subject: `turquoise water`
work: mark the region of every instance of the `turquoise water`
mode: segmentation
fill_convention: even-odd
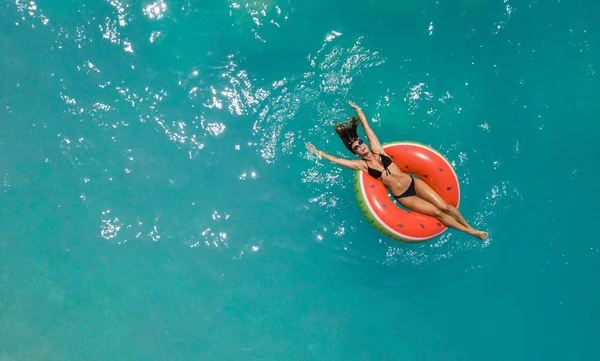
[[[595,141],[598,135],[599,2],[516,0],[399,1],[267,0],[252,2],[220,0],[108,1],[11,0],[0,5],[1,138],[0,319],[0,360],[598,360],[600,247],[595,231],[598,201]],[[314,158],[303,147],[307,141],[332,154],[349,156],[330,127],[352,114],[348,99],[362,105],[382,141],[413,140],[435,147],[454,163],[461,182],[461,210],[469,222],[491,233],[486,243],[452,230],[429,242],[411,246],[385,239],[364,220],[354,200],[351,172]]]

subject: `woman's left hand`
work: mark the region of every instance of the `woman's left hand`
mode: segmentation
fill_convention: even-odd
[[[349,101],[349,104],[352,108],[357,109],[360,107],[351,101]]]

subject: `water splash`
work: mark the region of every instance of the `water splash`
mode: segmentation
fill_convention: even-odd
[[[166,2],[162,0],[158,0],[148,5],[143,8],[143,14],[148,18],[152,20],[160,20],[164,17],[167,10],[167,4]]]

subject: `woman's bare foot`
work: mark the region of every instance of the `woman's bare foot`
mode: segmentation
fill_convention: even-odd
[[[487,238],[489,234],[488,233],[483,231],[479,231],[475,230],[472,234],[476,237],[480,239],[481,240],[483,240]]]

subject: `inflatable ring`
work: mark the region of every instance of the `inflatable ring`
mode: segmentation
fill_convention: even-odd
[[[388,192],[385,186],[366,172],[357,171],[355,175],[355,192],[360,209],[368,221],[381,233],[395,240],[412,243],[422,242],[441,235],[448,228],[433,217],[407,210],[399,205]],[[397,142],[383,145],[385,151],[399,168],[406,173],[415,175],[434,189],[447,203],[458,207],[460,200],[460,190],[457,176],[452,166],[441,154],[427,146],[413,142]]]

